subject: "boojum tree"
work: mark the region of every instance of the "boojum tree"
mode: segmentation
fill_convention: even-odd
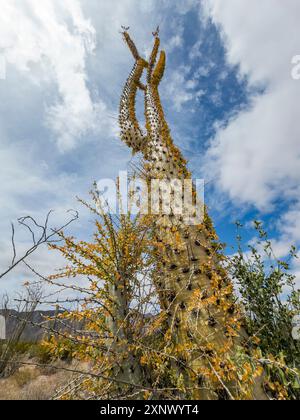
[[[58,287],[60,278],[86,276],[90,282],[86,288],[64,284],[59,286],[82,294],[76,311],[62,310],[58,317],[62,322],[66,319],[85,325],[83,330],[76,325],[66,332],[55,332],[47,345],[54,356],[67,350],[77,359],[90,362],[91,368],[58,394],[60,398],[152,398],[236,399],[265,399],[261,377],[262,371],[259,356],[242,326],[243,320],[234,295],[232,284],[223,265],[222,248],[206,210],[201,221],[194,219],[196,192],[192,187],[191,202],[184,202],[183,212],[178,212],[183,198],[178,192],[178,183],[184,185],[186,180],[192,180],[186,161],[173,143],[160,100],[158,87],[165,70],[165,53],[161,52],[157,62],[160,42],[156,31],[154,47],[149,61],[143,60],[126,30],[124,38],[136,61],[123,90],[120,106],[121,138],[133,151],[143,156],[141,173],[151,190],[153,180],[161,181],[162,195],[167,191],[171,193],[170,211],[160,210],[154,214],[139,215],[135,218],[130,213],[113,216],[102,208],[97,189],[93,193],[94,207],[85,203],[97,217],[95,234],[92,242],[79,241],[61,234],[64,244],[53,246],[72,263],[46,281]],[[138,90],[144,92],[146,128],[145,134],[136,119],[135,101]],[[145,70],[147,74],[145,84],[140,81]]]
[[[154,33],[154,45],[149,61],[143,59],[126,29],[122,35],[135,61],[133,68],[127,80],[121,97],[119,122],[121,131],[121,139],[136,153],[141,153],[143,160],[143,172],[148,184],[153,180],[163,180],[175,198],[171,201],[171,211],[166,213],[162,209],[155,217],[155,241],[154,245],[157,261],[158,277],[155,283],[160,300],[160,304],[166,319],[165,350],[180,360],[181,365],[176,367],[184,385],[185,394],[197,399],[238,398],[243,390],[245,397],[260,399],[265,398],[260,377],[262,368],[254,363],[250,363],[248,358],[237,367],[234,361],[238,349],[243,348],[243,344],[249,341],[242,327],[242,318],[233,291],[233,286],[223,266],[222,246],[219,242],[211,220],[205,208],[202,223],[191,223],[195,212],[196,190],[191,191],[195,201],[184,206],[182,215],[177,210],[180,204],[175,190],[176,182],[192,178],[186,163],[179,149],[174,145],[161,102],[158,88],[164,74],[166,62],[166,53],[161,51],[158,59],[160,45],[159,30]],[[142,130],[136,116],[136,96],[139,89],[144,93],[146,131]],[[142,75],[146,71],[146,82],[142,83]]]

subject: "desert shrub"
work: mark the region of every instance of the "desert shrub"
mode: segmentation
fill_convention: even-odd
[[[20,355],[27,354],[30,350],[33,344],[34,343],[26,342],[14,342],[10,343],[11,348],[14,353]]]
[[[39,348],[40,354],[49,360],[59,360],[67,362],[71,362],[73,358],[73,354],[79,349],[77,347],[71,339],[61,337],[57,338],[51,337],[49,342],[44,342],[40,344]],[[53,351],[48,345],[50,341],[51,342],[55,342],[55,350]]]
[[[33,344],[29,349],[29,354],[30,358],[32,358],[36,359],[37,362],[41,364],[46,364],[50,363],[53,357],[52,356],[47,349],[46,347],[39,343],[35,343],[37,344]]]
[[[38,374],[37,370],[33,368],[29,367],[24,367],[23,369],[21,366],[21,368],[17,370],[14,374],[13,378],[16,383],[18,386],[19,387],[23,387],[37,378]]]
[[[294,317],[300,313],[300,292],[296,286],[295,277],[291,271],[292,262],[297,258],[296,248],[292,246],[288,257],[283,260],[278,259],[275,254],[270,240],[261,223],[256,221],[254,225],[257,233],[257,240],[255,245],[250,245],[248,253],[242,249],[241,224],[237,222],[238,236],[237,234],[238,251],[230,260],[229,266],[231,274],[238,286],[242,304],[244,308],[247,331],[252,336],[256,338],[262,356],[265,360],[265,368],[271,379],[268,390],[277,397],[283,393],[280,384],[287,392],[289,397],[293,399],[300,399],[300,378],[299,374],[300,360],[300,342],[293,339],[292,331]]]

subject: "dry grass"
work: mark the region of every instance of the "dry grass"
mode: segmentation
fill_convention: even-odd
[[[23,366],[9,378],[0,380],[0,400],[49,400],[55,393],[56,389],[67,383],[71,377],[71,373],[63,371],[47,369],[43,371],[40,369],[33,366]]]

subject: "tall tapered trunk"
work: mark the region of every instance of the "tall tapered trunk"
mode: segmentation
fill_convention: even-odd
[[[130,323],[130,302],[125,294],[129,287],[129,282],[123,279],[119,279],[115,284],[110,285],[109,293],[111,297],[111,315],[107,317],[106,321],[108,330],[110,334],[110,338],[107,343],[108,353],[113,355],[114,365],[112,368],[112,375],[115,380],[117,390],[116,394],[123,395],[125,387],[127,393],[130,391],[135,394],[136,399],[143,397],[139,394],[139,387],[146,383],[142,368],[136,355],[132,353],[131,349],[133,342],[132,326]],[[123,283],[123,288],[119,286]]]
[[[203,221],[195,225],[187,223],[186,215],[190,216],[194,211],[193,204],[184,209],[185,213],[178,215],[176,209],[178,203],[174,198],[170,213],[160,212],[156,217],[156,248],[159,272],[159,278],[156,284],[162,308],[166,314],[168,325],[166,339],[172,347],[178,363],[178,372],[183,376],[185,387],[192,397],[199,399],[216,399],[221,396],[233,399],[238,395],[238,386],[234,380],[223,380],[222,370],[229,370],[228,362],[221,359],[236,343],[241,344],[243,337],[237,308],[234,303],[232,285],[222,265],[222,256],[218,253],[220,246],[210,219],[205,210]],[[121,99],[120,114],[121,138],[136,151],[140,151],[144,156],[146,173],[148,181],[157,179],[165,182],[172,195],[175,196],[174,180],[183,181],[192,177],[179,150],[173,143],[160,100],[158,86],[163,76],[165,65],[165,55],[163,51],[155,68],[160,40],[156,37],[153,51],[148,64],[141,60],[128,35],[124,36],[137,62],[128,79]],[[145,101],[146,134],[142,134],[135,116],[135,95],[138,87],[144,91]],[[253,390],[253,398],[265,399],[260,382]],[[144,66],[148,69],[146,85],[139,82]]]

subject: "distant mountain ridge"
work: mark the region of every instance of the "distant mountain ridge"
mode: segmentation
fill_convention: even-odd
[[[20,341],[28,342],[32,342],[34,343],[40,341],[48,333],[42,327],[42,325],[49,328],[50,324],[45,318],[50,317],[54,317],[56,312],[52,310],[46,311],[38,310],[33,312],[30,318],[30,322],[26,324],[25,328],[21,336]],[[4,316],[6,320],[6,340],[10,339],[13,335],[14,332],[21,321],[27,318],[28,313],[24,312],[18,312],[14,310],[0,310],[0,315]]]

